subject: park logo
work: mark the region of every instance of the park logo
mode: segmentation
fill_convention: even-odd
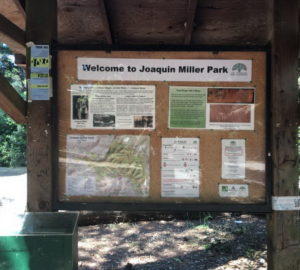
[[[231,74],[233,76],[247,76],[248,74],[247,70],[247,66],[245,64],[241,63],[238,63],[234,64],[231,71],[232,71]]]

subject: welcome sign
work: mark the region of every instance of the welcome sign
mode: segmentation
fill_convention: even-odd
[[[95,80],[100,81],[104,80],[113,81],[192,81],[203,82],[211,81],[220,82],[250,82],[252,79],[252,60],[216,59],[142,59],[138,58],[134,59],[130,58],[98,58],[78,57],[77,62],[78,80]]]

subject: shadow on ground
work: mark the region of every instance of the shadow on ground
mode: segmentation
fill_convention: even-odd
[[[79,241],[79,270],[119,270],[123,269],[146,270],[180,270],[237,269],[266,269],[266,244],[265,219],[248,216],[238,221],[234,218],[217,217],[207,222],[201,220],[193,221],[189,220],[181,221],[177,220],[169,221],[146,221],[134,223],[127,223],[100,225],[80,228]]]

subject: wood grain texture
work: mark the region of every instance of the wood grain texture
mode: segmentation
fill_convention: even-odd
[[[98,0],[59,0],[58,3],[58,16],[57,20],[58,26],[58,38],[59,42],[66,44],[76,44],[80,43],[84,44],[107,43],[105,32],[105,25],[103,25],[104,19],[99,11],[99,5]]]
[[[272,52],[272,113],[273,117],[272,122],[272,138],[273,144],[272,148],[273,162],[273,196],[299,196],[298,181],[297,134],[299,120],[297,98],[298,94],[297,87],[298,47],[298,17],[299,5],[298,1],[287,2],[282,0],[275,0],[274,2]],[[268,261],[269,269],[280,270],[288,269],[295,270],[300,270],[300,226],[299,211],[292,211],[290,212],[274,212],[269,216],[268,221],[269,238],[268,243],[269,258]]]
[[[58,107],[59,123],[58,127],[59,141],[59,153],[61,162],[59,162],[59,197],[64,200],[85,201],[131,201],[170,202],[211,202],[234,203],[265,203],[265,171],[256,167],[264,168],[265,158],[265,90],[266,60],[264,52],[222,52],[215,54],[208,52],[128,52],[116,51],[111,53],[86,51],[61,51],[58,55]],[[76,61],[77,57],[105,57],[128,58],[156,58],[191,59],[253,59],[253,79],[251,83],[224,82],[220,83],[212,82],[201,83],[193,82],[183,82],[121,81],[96,81],[92,83],[126,85],[131,84],[156,86],[156,127],[154,131],[131,130],[95,130],[91,129],[77,130],[70,128],[70,103],[71,99],[69,90],[71,84],[85,84],[90,82],[77,80],[77,68]],[[132,135],[149,134],[151,139],[151,164],[150,197],[146,198],[96,197],[65,197],[65,165],[64,160],[66,156],[66,134],[127,134]],[[206,130],[168,129],[168,102],[169,86],[193,86],[256,87],[255,131],[228,131],[222,130],[216,131]],[[160,182],[161,150],[161,137],[200,137],[200,153],[201,175],[200,195],[199,199],[179,199],[161,198]],[[246,180],[229,180],[221,179],[221,138],[246,139],[246,155],[247,161]],[[243,198],[231,199],[218,197],[218,183],[231,184],[249,184],[250,194],[249,198]]]
[[[28,141],[27,150],[28,186],[27,191],[28,211],[52,211],[52,140],[51,121],[51,101],[33,101],[28,104],[28,109],[27,113],[28,117],[27,134]],[[56,36],[56,0],[50,0],[40,1],[38,0],[26,0],[26,12],[27,16],[26,27],[26,40],[35,42],[35,44],[50,44]],[[28,58],[26,63],[30,62]]]
[[[174,0],[170,1],[152,0],[110,0],[105,2],[113,40],[115,44],[141,44],[172,45],[183,45],[190,41],[192,45],[265,45],[271,40],[271,13],[270,0],[247,0],[243,1],[235,0],[194,0],[190,1]],[[80,43],[107,44],[106,27],[101,21],[102,16],[97,5],[97,0],[59,0],[58,7],[59,42],[63,44],[76,44]],[[197,4],[197,10],[190,9],[189,3]]]
[[[7,18],[10,21],[24,31],[25,31],[25,19],[26,17],[25,12],[19,1],[20,0],[0,0],[0,14],[1,14]]]
[[[196,0],[189,0],[188,3],[187,19],[185,25],[185,32],[184,43],[185,45],[189,45],[191,42],[191,40],[194,28],[194,22],[196,14],[197,9],[197,5],[198,1]]]
[[[20,96],[7,80],[7,79],[0,75],[0,108],[6,112],[16,123],[24,124],[27,122],[26,115],[26,108],[27,104],[26,103]]]

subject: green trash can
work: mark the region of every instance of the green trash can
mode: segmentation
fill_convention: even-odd
[[[0,216],[0,270],[71,270],[78,269],[78,245],[77,241],[78,231],[78,213],[71,212],[57,213],[48,212],[44,213],[28,213],[17,215],[13,215],[9,216],[5,215]]]

